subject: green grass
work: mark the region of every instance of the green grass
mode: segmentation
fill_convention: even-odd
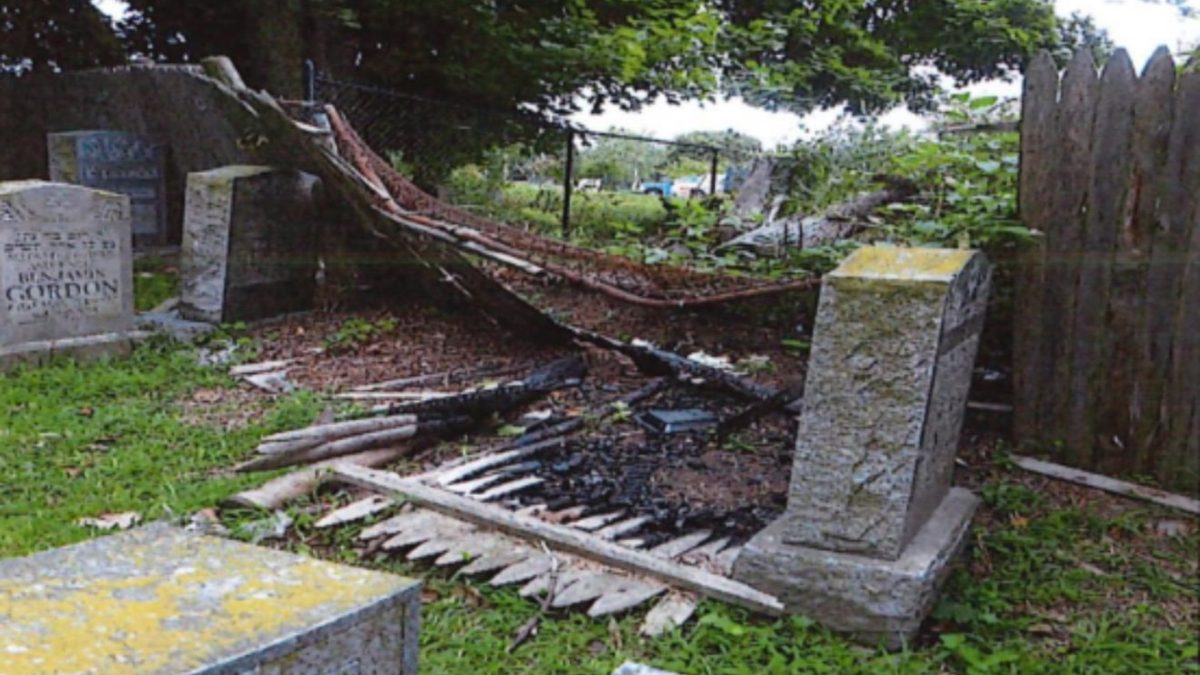
[[[134,266],[134,287],[135,309],[139,311],[147,311],[168,299],[179,294],[178,276],[166,260],[151,257],[136,260]]]
[[[233,387],[232,381],[218,371],[196,366],[194,352],[160,342],[140,347],[129,361],[79,365],[64,361],[45,368],[27,368],[0,379],[0,509],[0,556],[16,555],[81,540],[93,533],[74,524],[77,518],[110,512],[141,511],[147,520],[172,513],[181,515],[210,505],[262,477],[210,477],[209,471],[229,466],[252,447],[264,429],[311,420],[315,403],[304,397],[290,398],[267,412],[264,422],[235,430],[182,420],[179,400],[188,400],[195,389]]]
[[[766,620],[718,603],[705,603],[687,627],[654,641],[637,637],[641,611],[610,622],[593,621],[577,613],[556,613],[542,623],[540,634],[510,655],[506,650],[516,631],[538,608],[509,589],[496,589],[383,557],[360,558],[355,528],[316,531],[301,502],[290,509],[300,530],[287,546],[300,552],[427,577],[421,656],[423,673],[607,673],[627,658],[683,673],[1197,673],[1197,557],[1200,534],[1156,537],[1153,524],[1179,515],[1140,507],[1113,513],[1031,489],[1021,482],[1029,478],[999,465],[987,468],[982,493],[985,503],[973,535],[968,562],[952,577],[934,613],[934,633],[907,651],[892,654],[852,644],[803,618]],[[320,406],[312,397],[296,396],[265,402],[247,426],[229,429],[212,407],[195,403],[198,390],[231,392],[234,384],[218,370],[197,367],[193,350],[159,343],[141,347],[129,361],[79,366],[64,362],[5,376],[0,385],[0,556],[20,555],[96,535],[73,524],[80,517],[135,509],[152,519],[212,506],[229,494],[266,478],[214,474],[245,456],[261,433],[311,421]],[[236,399],[225,406],[232,415],[247,407]],[[229,523],[249,515],[229,514]]]

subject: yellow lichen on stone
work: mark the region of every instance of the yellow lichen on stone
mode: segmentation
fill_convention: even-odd
[[[0,662],[4,673],[14,675],[41,673],[149,673],[188,672],[230,655],[261,647],[345,612],[385,598],[413,583],[406,579],[203,537],[177,537],[160,542],[136,542],[122,550],[122,564],[153,570],[139,575],[102,573],[90,578],[84,569],[74,577],[52,575],[43,580],[0,578]]]
[[[828,276],[835,277],[852,277],[888,280],[949,281],[965,267],[976,251],[963,249],[917,248],[908,248],[881,246],[871,246],[858,249]]]

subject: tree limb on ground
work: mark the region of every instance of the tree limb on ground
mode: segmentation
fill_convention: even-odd
[[[919,192],[917,185],[908,179],[892,176],[876,176],[887,185],[882,189],[858,195],[850,200],[833,205],[819,216],[799,217],[791,216],[767,224],[743,234],[721,245],[717,250],[733,248],[750,248],[763,255],[778,254],[783,248],[812,248],[837,242],[851,237],[867,227],[869,217],[879,208],[885,205],[909,200]]]

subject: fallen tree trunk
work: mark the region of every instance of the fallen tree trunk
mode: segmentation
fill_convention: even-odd
[[[775,389],[761,385],[732,373],[697,362],[677,354],[648,345],[630,344],[594,332],[572,327],[576,339],[607,349],[619,352],[629,357],[642,374],[653,376],[670,376],[680,379],[693,380],[694,384],[720,389],[754,401],[766,401],[779,395]]]
[[[852,237],[868,225],[868,219],[875,210],[887,204],[906,201],[918,193],[916,184],[906,179],[895,177],[881,177],[888,186],[883,189],[858,195],[854,199],[831,206],[821,216],[799,217],[794,216],[771,222],[741,235],[721,245],[718,250],[730,248],[750,248],[761,254],[777,254],[784,248],[812,248],[833,243]]]

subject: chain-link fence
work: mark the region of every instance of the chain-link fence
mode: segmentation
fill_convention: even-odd
[[[580,191],[631,192],[669,197],[702,198],[729,191],[745,161],[714,145],[676,142],[617,132],[592,130],[560,120],[551,120],[536,112],[502,111],[417,96],[377,86],[339,79],[308,69],[306,92],[308,100],[335,106],[372,148],[427,190],[455,202],[463,197],[445,189],[454,171],[467,165],[484,166],[489,176],[504,182],[537,185],[553,197],[553,203],[541,203],[543,210],[554,211],[564,236],[571,231],[572,198]]]

